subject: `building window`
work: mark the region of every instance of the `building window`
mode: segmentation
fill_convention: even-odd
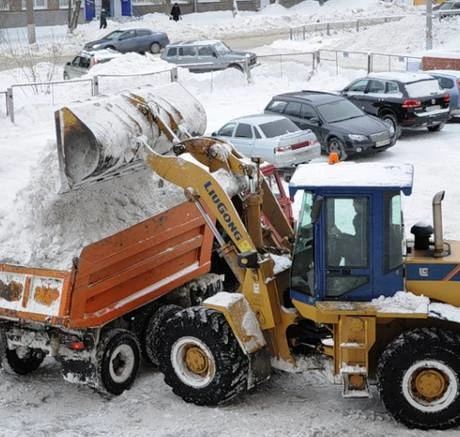
[[[59,0],[59,8],[62,9],[68,9],[69,5],[69,1],[71,0]]]
[[[132,0],[132,4],[135,5],[153,5],[164,4],[163,0]]]
[[[33,8],[34,10],[43,9],[47,9],[47,0],[33,0]],[[27,0],[22,0],[22,10],[27,10]]]
[[[9,9],[9,1],[7,0],[0,0],[0,10],[3,11],[8,11]]]

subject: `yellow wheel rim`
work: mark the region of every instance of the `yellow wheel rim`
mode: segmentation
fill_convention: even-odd
[[[417,373],[413,380],[413,391],[418,394],[421,398],[429,402],[441,398],[446,391],[448,382],[446,376],[439,369],[424,369]]]
[[[185,361],[188,369],[192,372],[198,375],[204,375],[208,372],[209,368],[209,361],[206,355],[199,347],[195,346],[190,346],[185,352]]]

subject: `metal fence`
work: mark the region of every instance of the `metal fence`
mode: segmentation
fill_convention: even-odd
[[[402,15],[400,16],[390,16],[375,18],[367,18],[365,17],[354,20],[346,21],[324,22],[317,22],[308,24],[290,29],[290,39],[293,40],[305,39],[309,34],[314,33],[325,32],[330,35],[331,30],[344,30],[355,29],[359,32],[361,28],[372,25],[382,24],[393,21],[399,21],[406,16]]]
[[[14,124],[15,114],[15,108],[26,106],[32,101],[36,104],[49,104],[53,105],[65,103],[70,101],[98,95],[104,92],[115,92],[126,89],[126,78],[135,78],[134,86],[140,86],[155,83],[165,83],[177,80],[177,69],[174,68],[153,73],[122,75],[102,75],[84,79],[65,80],[48,82],[39,82],[16,84],[9,87],[6,92],[0,92],[6,96],[6,109],[5,113]],[[78,83],[78,88],[74,85]]]
[[[408,71],[415,71],[419,69],[421,58],[407,55],[401,55],[381,53],[339,50],[318,50],[317,63],[329,65],[334,67],[337,75],[338,75],[342,69],[360,69],[364,70],[368,73],[374,72],[393,71],[399,72]]]
[[[271,67],[270,72],[274,74],[278,73],[280,77],[284,76],[286,72],[293,68],[293,63],[306,67],[307,72],[314,72],[317,67],[317,52],[297,52],[295,53],[284,53],[269,55],[259,55],[258,60],[261,65],[268,65]]]

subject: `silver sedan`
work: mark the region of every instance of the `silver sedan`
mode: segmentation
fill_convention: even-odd
[[[299,164],[308,162],[314,158],[320,156],[320,145],[312,130],[301,130],[290,120],[283,116],[266,114],[261,114],[241,117],[231,120],[211,135],[231,142],[240,153],[249,157],[258,157],[280,168],[284,168]]]

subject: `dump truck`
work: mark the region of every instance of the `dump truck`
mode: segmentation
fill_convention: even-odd
[[[71,382],[82,383],[117,396],[133,384],[142,358],[154,366],[158,365],[157,345],[158,331],[166,317],[184,308],[196,305],[223,288],[223,274],[213,272],[220,259],[213,260],[214,237],[206,220],[197,208],[184,197],[176,206],[83,247],[75,256],[68,269],[0,263],[0,356],[3,368],[21,375],[36,371],[46,357],[53,357],[60,363],[64,378]],[[160,88],[145,87],[132,92],[74,103],[55,112],[59,168],[62,178],[61,193],[81,189],[97,182],[105,181],[137,171],[146,164],[141,158],[139,141],[146,141],[160,153],[164,153],[174,142],[204,131],[206,124],[204,110],[200,103],[178,84]],[[274,186],[289,221],[293,219],[290,203],[276,169],[272,166],[264,166],[259,176]],[[279,232],[270,232],[271,244],[280,246],[283,239]],[[90,177],[80,182],[85,162],[93,166]],[[265,228],[270,230],[269,212],[265,218]],[[99,116],[90,113],[96,106]],[[270,208],[276,201],[272,195]],[[104,155],[109,147],[110,157]],[[84,150],[84,157],[77,151]]]

